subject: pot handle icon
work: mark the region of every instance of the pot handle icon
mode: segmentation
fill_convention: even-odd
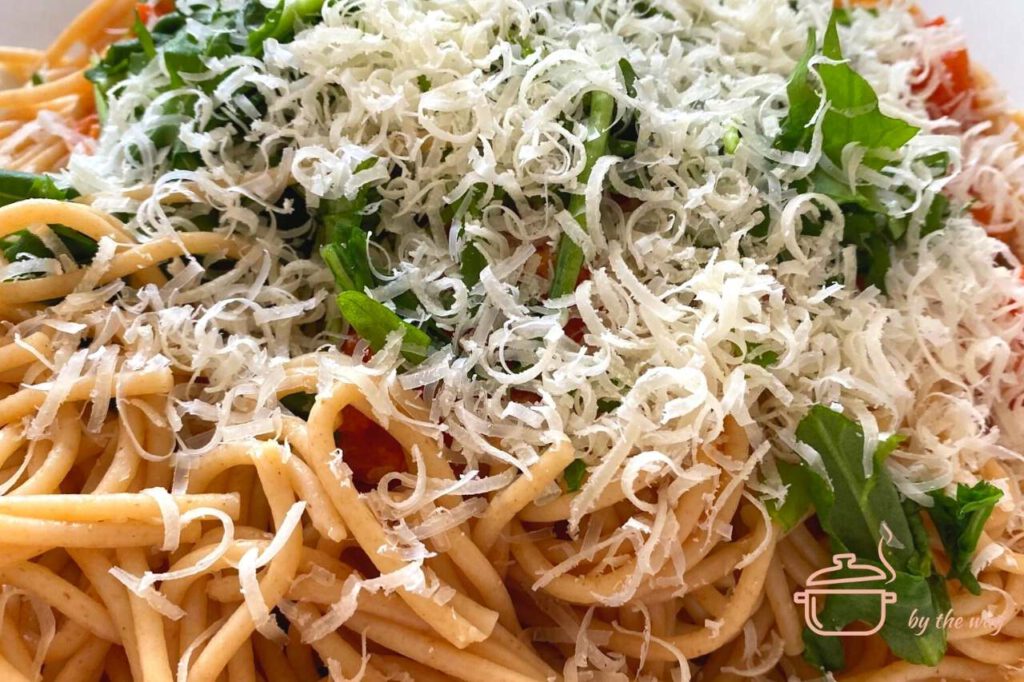
[[[893,592],[887,591],[882,595],[884,604],[895,604],[897,601],[897,594]]]

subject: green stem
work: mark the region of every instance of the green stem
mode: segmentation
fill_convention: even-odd
[[[579,185],[585,185],[597,160],[606,153],[608,144],[608,135],[614,111],[614,99],[610,94],[596,91],[590,93],[590,100],[587,123],[588,138],[584,145],[585,165],[578,179]],[[582,250],[568,235],[563,233],[558,244],[549,296],[554,299],[574,292],[584,260]],[[588,228],[585,209],[585,195],[581,193],[572,194],[569,205],[570,214],[585,232]]]

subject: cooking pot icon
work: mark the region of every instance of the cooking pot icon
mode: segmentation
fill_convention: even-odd
[[[809,576],[805,589],[793,595],[795,603],[803,604],[806,624],[816,634],[827,637],[850,636],[869,636],[878,632],[885,624],[887,605],[896,603],[897,596],[894,592],[877,588],[857,587],[858,584],[884,581],[890,578],[882,569],[870,564],[858,564],[856,555],[843,553],[833,556],[833,565],[819,570]],[[856,595],[866,599],[878,599],[880,608],[878,622],[870,625],[869,629],[853,631],[827,630],[818,618],[819,600],[831,595],[851,596]],[[836,576],[840,571],[844,575]]]

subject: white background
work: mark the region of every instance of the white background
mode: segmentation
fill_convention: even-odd
[[[931,15],[944,15],[951,20],[960,21],[967,35],[972,57],[987,68],[1007,90],[1016,105],[1024,109],[1024,45],[1021,41],[1021,35],[1024,31],[1024,0],[919,0],[919,4]],[[88,4],[88,0],[0,0],[0,44],[40,47],[56,36],[62,26],[82,8]]]

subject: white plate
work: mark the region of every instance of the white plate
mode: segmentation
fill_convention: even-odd
[[[961,0],[918,0],[920,5],[931,15],[943,15],[952,21],[959,21],[966,33],[972,57],[987,68],[1007,90],[1015,104],[1024,109],[1024,50],[1021,46],[1020,33],[1024,26],[1024,0],[971,0],[968,4]],[[0,0],[0,44],[42,47],[55,37],[59,31],[90,0]]]

